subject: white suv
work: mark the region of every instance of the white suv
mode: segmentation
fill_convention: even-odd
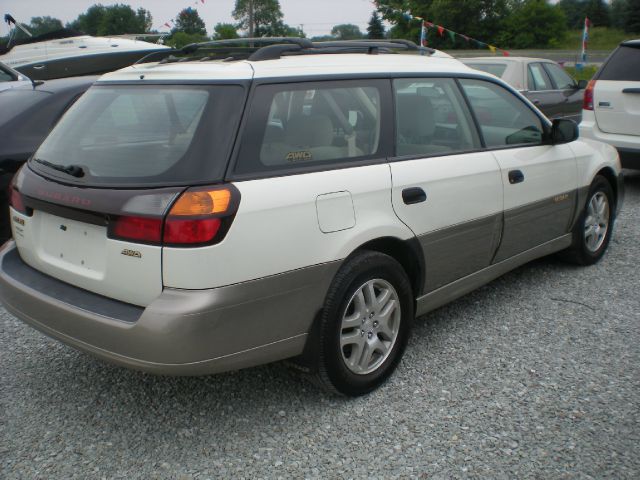
[[[389,376],[402,356],[413,319],[533,259],[563,250],[579,264],[593,264],[605,253],[624,192],[616,149],[597,142],[577,140],[577,126],[567,119],[550,123],[531,103],[499,79],[445,57],[382,54],[405,43],[333,42],[319,45],[300,39],[256,49],[248,58],[212,60],[213,53],[196,53],[219,44],[189,47],[192,57],[166,59],[105,75],[66,114],[15,179],[11,195],[12,241],[0,253],[0,298],[10,312],[52,337],[117,364],[163,374],[207,374],[290,358],[333,391],[357,396],[373,389]]]
[[[584,96],[582,121],[579,126],[581,136],[607,142],[618,149],[623,167],[640,169],[640,39],[622,42],[598,71],[588,85]]]

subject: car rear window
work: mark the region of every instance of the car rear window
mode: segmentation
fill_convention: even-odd
[[[241,85],[182,85],[104,85],[92,87],[65,115],[34,155],[33,168],[41,169],[51,176],[63,177],[65,181],[94,186],[144,186],[186,184],[217,181],[222,178],[238,124],[245,90]],[[60,167],[79,166],[84,174],[78,177],[71,176],[49,166]]]
[[[479,70],[489,73],[501,78],[505,71],[508,66],[504,63],[479,63],[465,62],[467,66]]]
[[[597,79],[602,80],[625,81],[640,81],[640,48],[628,46],[620,46],[611,56],[605,64]]]

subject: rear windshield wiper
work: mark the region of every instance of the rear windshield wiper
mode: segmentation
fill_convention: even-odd
[[[34,158],[33,161],[37,162],[50,168],[67,174],[78,178],[83,177],[85,173],[83,167],[76,165],[70,165],[66,166],[52,163],[45,160]]]

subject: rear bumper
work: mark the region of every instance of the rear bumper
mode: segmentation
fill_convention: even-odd
[[[36,329],[71,346],[113,363],[158,374],[179,375],[201,375],[248,367],[296,356],[302,352],[314,318],[321,307],[330,282],[339,266],[337,262],[311,267],[245,283],[207,290],[189,290],[167,289],[146,308],[121,303],[68,285],[33,269],[22,261],[13,242],[8,242],[0,251],[0,300],[11,313]]]
[[[640,135],[626,135],[607,133],[600,130],[594,117],[593,112],[588,111],[584,111],[581,123],[579,124],[580,136],[600,141],[614,146],[618,151],[623,168],[640,169]]]

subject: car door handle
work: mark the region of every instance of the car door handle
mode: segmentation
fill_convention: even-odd
[[[533,99],[532,103],[537,106],[540,105],[541,105],[541,101],[538,99]]]
[[[407,188],[402,191],[402,198],[404,203],[408,205],[420,203],[424,202],[427,198],[427,194],[422,188],[416,187],[410,187],[412,188]]]
[[[640,94],[640,88],[626,88],[622,90],[622,93],[627,93]]]
[[[508,175],[509,183],[512,184],[522,183],[523,182],[525,178],[523,172],[519,170],[513,170],[508,172]]]

